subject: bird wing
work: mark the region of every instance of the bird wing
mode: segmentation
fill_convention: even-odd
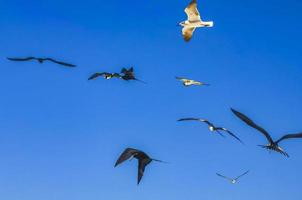
[[[192,37],[193,33],[195,30],[195,28],[194,27],[190,28],[192,27],[183,27],[182,32],[183,37],[186,42],[190,41],[190,40]]]
[[[178,77],[174,77],[178,80],[183,81],[189,81],[189,79]]]
[[[122,73],[126,74],[128,71],[126,68],[122,68],[121,70],[121,74]]]
[[[201,19],[199,12],[197,8],[197,5],[196,0],[192,0],[190,4],[184,9],[186,10],[184,10],[187,15],[189,21],[193,22],[196,21],[200,21]]]
[[[117,73],[114,73],[113,72],[112,77],[121,78],[121,75]]]
[[[192,80],[192,84],[197,85],[202,85],[203,83],[198,81]]]
[[[235,178],[235,180],[237,180],[242,177],[249,173],[249,170],[244,173]]]
[[[27,61],[31,60],[36,59],[35,57],[31,57],[21,58],[12,58],[8,57],[7,59],[13,61]]]
[[[288,134],[283,136],[278,140],[276,142],[277,144],[283,140],[287,139],[302,138],[302,133],[299,133],[295,134]]]
[[[242,140],[233,133],[227,129],[225,128],[217,127],[216,130],[221,130],[226,132],[233,137],[243,144]]]
[[[92,75],[88,78],[88,80],[92,80],[95,79],[100,76],[104,75],[106,73],[102,72],[104,73],[96,73]]]
[[[56,60],[51,58],[47,58],[44,60],[47,60],[55,63],[58,64],[69,67],[76,67],[76,65],[71,64],[59,61]]]
[[[262,133],[267,139],[270,143],[273,143],[273,140],[267,131],[253,122],[253,121],[243,114],[231,108],[231,110],[234,114],[248,125],[256,129]]]
[[[123,153],[122,153],[118,159],[115,164],[115,167],[118,166],[118,165],[132,157],[133,155],[139,153],[140,151],[136,149],[130,148],[126,148],[128,149],[125,149]]]
[[[209,125],[209,126],[213,126],[214,125],[207,120],[198,118],[182,118],[177,121],[198,121],[203,122]]]
[[[218,173],[216,173],[216,175],[228,180],[232,181],[233,179],[225,176]]]
[[[139,184],[144,174],[145,168],[147,165],[147,164],[144,159],[140,160],[138,162],[138,171],[137,184]]]

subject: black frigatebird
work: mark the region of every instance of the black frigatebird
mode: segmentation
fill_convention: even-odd
[[[259,146],[266,149],[275,151],[280,153],[287,157],[289,157],[289,156],[279,145],[280,142],[286,139],[302,138],[302,133],[292,134],[288,134],[283,136],[279,139],[275,141],[272,138],[268,132],[264,129],[256,124],[250,119],[245,115],[231,108],[231,110],[234,114],[248,125],[256,129],[262,133],[265,136],[269,143],[266,145],[257,145]]]
[[[48,61],[61,65],[68,67],[76,67],[76,65],[71,64],[55,60],[56,59],[48,58],[43,58],[33,57],[17,58],[12,58],[8,57],[7,59],[11,61],[30,61],[35,60],[42,64],[43,63],[46,61]]]
[[[136,158],[138,161],[138,171],[137,184],[139,184],[143,176],[145,169],[145,167],[153,161],[161,162],[165,163],[166,162],[157,159],[151,158],[144,152],[143,151],[132,148],[126,148],[123,153],[122,153],[118,159],[115,164],[115,167],[127,160],[131,158]]]
[[[136,78],[134,72],[134,68],[132,67],[128,69],[124,68],[122,68],[121,73],[124,75],[121,75],[121,77],[122,79],[127,81],[131,80],[135,80],[146,84],[147,83],[143,81]]]

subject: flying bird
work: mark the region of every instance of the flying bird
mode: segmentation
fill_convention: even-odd
[[[184,40],[188,42],[191,38],[196,28],[207,27],[213,27],[214,24],[213,21],[206,22],[201,19],[197,6],[196,0],[192,0],[190,4],[184,10],[187,15],[187,20],[179,23],[179,25],[183,27],[182,29],[182,33]]]
[[[179,77],[176,77],[176,79],[181,81],[185,87],[192,86],[192,85],[203,86],[209,86],[209,84],[193,80]]]
[[[46,61],[48,61],[61,65],[68,67],[76,67],[76,65],[71,64],[55,60],[56,59],[48,58],[40,58],[34,57],[18,58],[12,58],[8,57],[7,59],[11,61],[30,61],[35,60],[42,64],[43,63]]]
[[[278,152],[287,157],[289,157],[289,156],[279,145],[280,142],[287,139],[302,138],[302,131],[301,133],[293,134],[288,134],[283,136],[279,139],[275,141],[272,138],[268,132],[264,129],[256,124],[250,119],[246,116],[238,111],[235,110],[231,108],[231,110],[234,114],[248,125],[256,129],[262,133],[266,138],[268,140],[268,144],[266,145],[257,145],[259,146],[266,149],[271,150]]]
[[[134,68],[132,67],[128,69],[124,68],[122,68],[121,73],[124,75],[121,75],[121,77],[122,79],[127,81],[132,80],[134,80],[144,83],[146,82],[140,80],[136,78],[134,72]]]
[[[107,80],[113,78],[121,78],[121,75],[117,73],[111,73],[103,72],[101,73],[96,73],[92,75],[87,79],[89,80],[93,80],[99,77],[99,76],[103,76],[105,80],[106,78]]]
[[[164,161],[159,160],[152,158],[151,158],[144,152],[143,151],[132,148],[126,148],[123,153],[122,153],[118,159],[115,164],[115,167],[127,160],[130,159],[136,158],[138,161],[138,171],[137,184],[139,184],[143,176],[145,169],[145,167],[153,161],[161,162],[164,163]]]
[[[235,178],[231,178],[220,174],[218,173],[216,173],[217,176],[221,177],[230,181],[230,183],[234,184],[237,183],[239,179],[249,173],[249,171],[246,171],[246,172],[240,175]]]
[[[209,129],[211,132],[215,132],[219,134],[224,137],[220,131],[222,131],[226,132],[237,140],[243,144],[243,143],[240,138],[237,137],[237,136],[227,129],[222,127],[217,127],[213,124],[207,120],[198,118],[184,118],[177,120],[180,121],[197,121],[202,122],[207,124]]]

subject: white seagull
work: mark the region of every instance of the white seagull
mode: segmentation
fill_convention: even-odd
[[[209,21],[207,22],[202,20],[198,11],[197,6],[196,0],[192,0],[192,1],[184,10],[187,15],[188,19],[185,21],[179,23],[179,25],[183,27],[182,32],[182,34],[184,38],[184,40],[188,42],[191,38],[195,29],[197,28],[204,27],[213,27],[214,24],[213,21]]]
[[[176,79],[182,81],[183,85],[186,87],[194,85],[203,86],[209,86],[209,84],[198,81],[197,81],[190,79],[183,78],[179,77],[176,77]]]
[[[235,178],[233,178],[227,177],[218,173],[216,173],[216,175],[221,177],[230,181],[231,184],[236,184],[240,178],[244,176],[250,172],[248,171],[246,171],[246,172],[240,175]]]

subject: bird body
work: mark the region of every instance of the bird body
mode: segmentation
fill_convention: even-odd
[[[212,126],[208,126],[209,130],[212,132],[216,131],[215,130],[215,127]]]
[[[127,81],[134,80],[144,83],[146,82],[140,80],[136,78],[134,72],[134,68],[132,67],[128,69],[124,68],[122,68],[121,73],[124,75],[121,75],[121,77],[122,79]]]
[[[143,176],[145,169],[145,167],[151,163],[152,161],[163,162],[163,161],[151,158],[144,152],[143,151],[132,148],[126,148],[123,153],[122,153],[118,159],[115,164],[115,167],[127,160],[132,158],[136,158],[138,161],[138,175],[137,184],[139,184]]]
[[[286,139],[302,138],[302,133],[293,134],[289,134],[285,135],[279,139],[275,141],[272,138],[268,132],[264,129],[253,122],[252,120],[242,113],[231,108],[231,110],[234,114],[248,125],[254,128],[259,131],[265,136],[268,141],[268,144],[266,145],[257,145],[259,146],[266,149],[275,151],[287,157],[289,157],[289,156],[279,145],[280,142]]]
[[[196,28],[209,27],[213,27],[214,24],[213,21],[203,21],[200,16],[197,6],[196,0],[192,0],[190,4],[184,10],[187,15],[187,17],[188,19],[179,23],[179,25],[183,27],[182,30],[182,34],[184,38],[185,41],[189,41],[191,38]]]
[[[23,61],[21,62],[35,60],[39,62],[41,64],[45,62],[45,61],[49,61],[54,63],[68,67],[76,67],[76,65],[71,64],[55,60],[56,59],[48,58],[32,57],[27,57],[23,58],[7,58],[8,60],[13,61],[19,61],[17,62]]]
[[[212,132],[215,132],[224,137],[221,133],[220,131],[223,131],[227,133],[231,136],[233,137],[241,143],[243,144],[243,143],[240,138],[237,137],[237,136],[227,129],[222,127],[217,127],[213,124],[207,120],[198,118],[182,118],[177,121],[197,121],[205,123],[208,125],[208,129]]]

